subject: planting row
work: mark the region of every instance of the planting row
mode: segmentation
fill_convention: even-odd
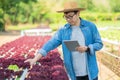
[[[20,78],[22,74],[24,69],[27,68],[28,68],[28,74],[26,76],[25,80],[68,80],[68,78],[66,72],[64,68],[64,65],[59,53],[57,49],[53,50],[48,53],[46,57],[42,57],[31,69],[29,63],[24,63],[25,60],[29,58],[33,58],[38,49],[42,47],[42,46],[46,41],[50,39],[51,36],[24,36],[22,37],[17,39],[13,41],[2,45],[0,48],[0,80],[9,79],[18,79]]]

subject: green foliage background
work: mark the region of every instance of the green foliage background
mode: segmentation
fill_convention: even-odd
[[[62,8],[64,2],[67,1],[77,1],[80,7],[82,7],[86,8],[86,10],[82,12],[81,12],[80,16],[85,19],[93,21],[113,21],[120,20],[120,0],[102,0],[98,1],[94,0],[0,0],[0,31],[4,31],[6,30],[6,26],[10,25],[27,24],[38,24],[45,23],[50,24],[53,28],[57,26],[59,27],[60,26],[64,23],[65,23],[65,21],[60,13],[56,13],[56,9],[57,10],[61,8]]]

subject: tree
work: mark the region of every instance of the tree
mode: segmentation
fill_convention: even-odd
[[[120,0],[109,0],[111,8],[112,11],[115,12],[120,12]]]
[[[28,5],[30,1],[33,1],[34,2],[38,0],[0,0],[0,16],[3,16],[1,17],[0,18],[0,27],[2,30],[0,31],[5,31],[6,29],[5,23],[6,25],[5,19],[5,15],[14,15],[17,16],[18,8],[20,2],[28,3]],[[16,17],[12,18],[14,19],[16,19]],[[13,17],[14,16],[12,16],[12,17]],[[17,20],[15,20],[15,21],[16,21]]]

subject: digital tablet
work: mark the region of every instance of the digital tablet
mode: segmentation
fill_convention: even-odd
[[[65,40],[63,41],[67,48],[71,51],[76,51],[75,48],[79,46],[80,46],[77,40]]]

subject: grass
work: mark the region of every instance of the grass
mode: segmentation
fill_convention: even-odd
[[[7,26],[6,30],[8,31],[15,30],[19,30],[17,31],[21,30],[25,30],[27,29],[38,28],[36,27],[40,24],[23,24],[19,25],[13,25]]]
[[[21,24],[17,25],[13,25],[7,26],[7,29],[5,29],[9,31],[10,30],[24,30],[33,28],[37,28],[40,24]],[[95,23],[97,27],[113,27],[118,28],[119,27],[120,29],[120,21],[113,21],[115,22],[111,21],[101,21],[97,22],[93,22]],[[51,24],[49,25],[52,30],[56,30],[60,27],[64,25],[61,23],[54,23],[56,24]]]
[[[101,38],[104,38],[114,41],[120,42],[120,28],[119,30],[115,29],[110,29],[110,28],[107,30],[100,31],[101,36],[103,37]]]
[[[111,27],[118,28],[119,27],[120,29],[120,21],[98,21],[100,22],[95,22],[95,24],[99,27]]]

